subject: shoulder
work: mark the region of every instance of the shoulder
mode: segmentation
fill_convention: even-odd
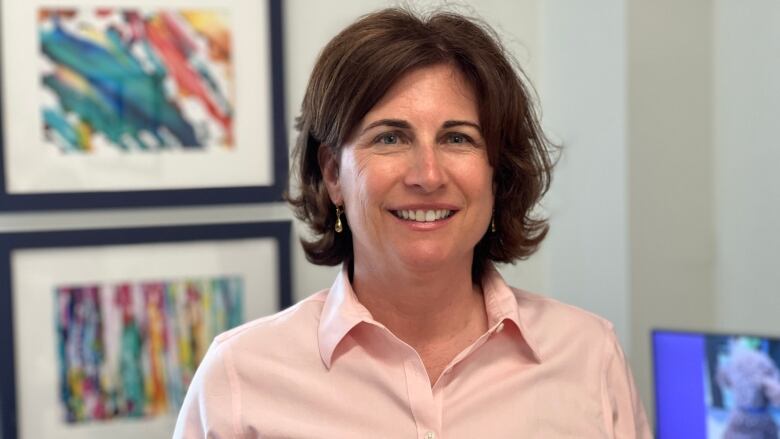
[[[212,348],[219,350],[227,349],[238,352],[254,352],[270,354],[278,350],[291,349],[302,343],[309,344],[316,341],[316,335],[322,309],[328,290],[323,290],[280,312],[250,321],[218,335],[214,340]]]
[[[518,318],[528,340],[541,355],[548,358],[568,354],[575,356],[588,353],[591,358],[596,353],[602,353],[612,345],[615,339],[614,328],[611,322],[604,318],[584,309],[544,296],[515,288],[511,288],[518,305]]]
[[[611,322],[593,313],[551,298],[512,288],[518,307],[518,317],[524,336],[540,358],[540,366],[551,376],[558,377],[554,385],[558,394],[566,393],[568,404],[575,400],[579,411],[596,401],[599,406],[599,411],[610,437],[623,438],[652,438],[643,407],[638,396],[629,367]],[[555,401],[559,406],[565,402],[559,399]],[[578,400],[578,395],[585,399]]]
[[[253,395],[272,395],[273,383],[286,371],[305,362],[318,367],[321,363],[316,346],[316,333],[327,290],[324,290],[278,313],[251,321],[218,335],[214,340],[196,371],[188,390],[178,418],[174,437],[212,437],[207,432],[223,432],[226,438],[241,429],[239,415]],[[258,369],[265,372],[258,375]]]
[[[511,288],[517,301],[520,315],[530,322],[542,325],[547,329],[557,329],[566,333],[568,329],[576,329],[580,332],[584,331],[588,335],[594,335],[590,332],[602,333],[613,330],[612,322],[594,313],[549,297],[544,296],[516,288]],[[550,325],[554,328],[546,328]]]

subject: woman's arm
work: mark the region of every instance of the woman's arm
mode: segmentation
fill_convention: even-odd
[[[607,429],[615,439],[652,439],[652,434],[628,364],[611,325],[608,329],[605,343],[602,391],[605,421]]]
[[[173,439],[186,439],[207,438],[214,439],[242,437],[239,422],[239,405],[240,401],[229,347],[221,345],[216,340],[210,347],[203,360],[198,367],[186,395],[178,417],[173,435]]]

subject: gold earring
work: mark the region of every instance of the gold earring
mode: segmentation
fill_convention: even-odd
[[[341,214],[343,211],[341,207],[340,206],[336,206],[336,215],[337,217],[334,229],[337,233],[341,233],[343,230],[343,228],[341,220]]]

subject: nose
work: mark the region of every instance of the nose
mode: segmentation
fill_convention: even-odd
[[[410,151],[410,162],[404,180],[407,186],[413,187],[423,192],[428,193],[434,192],[446,184],[447,178],[447,174],[441,151],[439,151],[436,144],[421,143],[415,145]]]

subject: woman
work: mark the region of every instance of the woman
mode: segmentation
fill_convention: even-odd
[[[335,37],[322,52],[311,77],[298,121],[299,136],[296,148],[300,194],[290,199],[298,216],[313,230],[313,240],[302,243],[312,263],[344,266],[333,286],[276,315],[252,322],[218,336],[197,372],[179,417],[174,437],[311,437],[321,438],[408,437],[430,438],[519,437],[651,437],[627,364],[609,322],[584,311],[507,286],[492,263],[513,261],[531,255],[547,233],[546,221],[533,217],[530,211],[548,188],[551,165],[530,95],[491,30],[461,16],[442,12],[423,19],[403,10],[389,9],[365,16]]]

